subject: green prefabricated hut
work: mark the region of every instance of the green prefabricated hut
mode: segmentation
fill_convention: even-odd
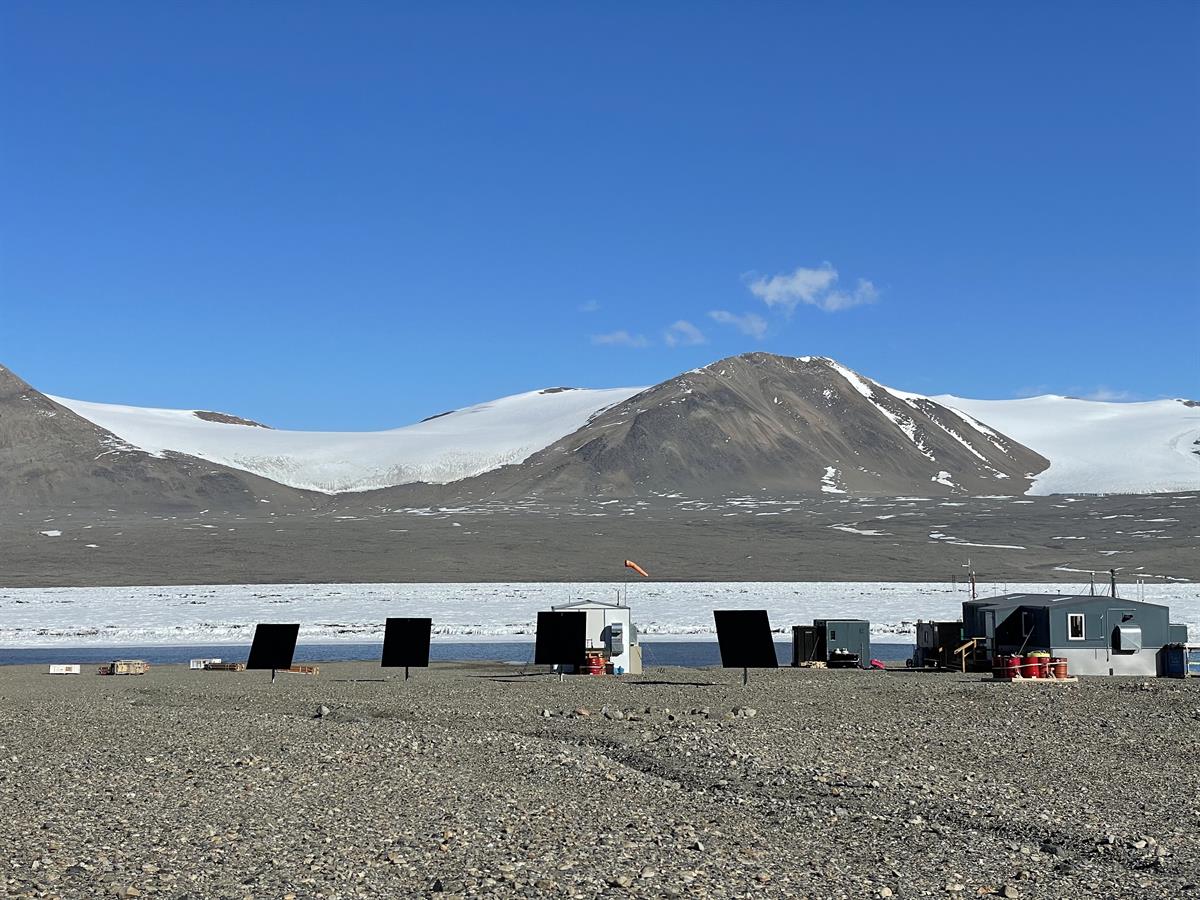
[[[981,640],[992,658],[1002,654],[1026,654],[1039,650],[1067,659],[1070,675],[1128,675],[1155,676],[1162,671],[1161,649],[1168,644],[1186,641],[1186,626],[1170,625],[1168,606],[1107,596],[1044,594],[1009,594],[995,597],[974,599],[963,603],[963,638]]]
[[[819,661],[827,665],[849,667],[866,665],[870,658],[870,621],[858,619],[816,619],[811,626],[793,626],[793,651],[792,666],[798,666]]]

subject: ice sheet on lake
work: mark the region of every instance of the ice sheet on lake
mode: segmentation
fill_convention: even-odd
[[[232,643],[248,643],[256,621],[301,622],[301,640],[315,642],[382,640],[383,622],[389,616],[431,615],[437,640],[532,639],[537,611],[578,598],[615,600],[618,584],[473,583],[469,584],[356,584],[0,589],[0,645],[7,648]],[[944,583],[648,583],[631,585],[627,594],[638,629],[647,638],[713,639],[713,608],[767,608],[774,628],[787,634],[790,626],[823,617],[858,616],[870,619],[876,638],[907,639],[917,619],[958,619],[965,588]],[[1188,623],[1193,640],[1200,639],[1200,585],[1147,584],[1142,588],[1127,585],[1124,594],[1171,605],[1172,621]],[[1086,585],[1068,579],[1054,584],[980,584],[980,596],[1010,592],[1084,592]]]

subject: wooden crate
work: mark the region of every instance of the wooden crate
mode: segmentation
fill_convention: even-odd
[[[143,660],[131,659],[113,660],[110,666],[110,674],[117,675],[140,675],[145,674],[149,671],[150,665]]]
[[[319,675],[319,667],[312,665],[295,665],[289,668],[278,670],[281,672],[294,674]]]

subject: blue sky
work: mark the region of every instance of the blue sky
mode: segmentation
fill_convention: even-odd
[[[0,360],[46,392],[116,403],[225,409],[288,428],[385,428],[479,400],[549,385],[609,386],[651,383],[720,357],[752,350],[832,356],[883,382],[920,392],[1001,398],[1042,391],[1141,398],[1200,394],[1200,4],[1184,2],[682,4],[119,3],[5,3],[0,11]]]

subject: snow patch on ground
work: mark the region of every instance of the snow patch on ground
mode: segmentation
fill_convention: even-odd
[[[845,489],[840,485],[840,471],[835,467],[831,466],[827,466],[821,481],[821,491],[825,493],[842,494],[846,493]]]
[[[834,524],[828,526],[829,528],[849,533],[870,536],[885,536],[890,534],[881,530],[869,529],[861,529],[849,524]]]
[[[1026,550],[1028,547],[1015,545],[1003,545],[980,543],[976,543],[964,541],[952,535],[939,532],[934,532],[929,535],[930,540],[961,546],[984,548],[1018,550]]]

